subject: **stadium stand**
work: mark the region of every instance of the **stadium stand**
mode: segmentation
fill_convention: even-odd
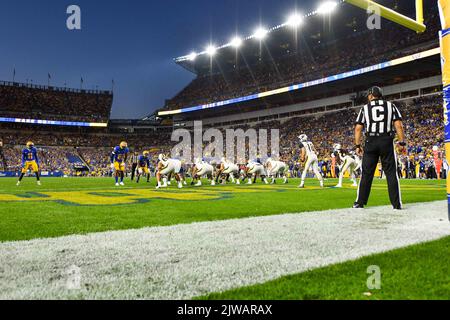
[[[109,156],[113,146],[123,139],[127,140],[131,148],[137,151],[150,150],[152,161],[155,165],[158,153],[168,153],[174,144],[170,140],[171,131],[165,128],[150,131],[146,133],[116,134],[106,130],[102,132],[80,133],[61,128],[59,132],[38,130],[34,131],[27,131],[23,129],[19,131],[14,130],[0,137],[4,143],[4,154],[9,166],[8,170],[17,171],[20,167],[20,157],[21,145],[32,137],[38,147],[39,153],[42,163],[42,170],[55,171],[62,171],[67,175],[74,175],[109,176],[111,172],[109,164]],[[348,107],[340,110],[311,112],[287,119],[267,121],[234,126],[245,130],[249,128],[262,129],[268,129],[279,128],[281,141],[281,159],[289,164],[291,175],[296,176],[301,167],[299,159],[298,135],[305,133],[312,139],[318,151],[320,159],[325,166],[329,168],[331,164],[330,159],[333,143],[341,143],[345,147],[351,147],[353,131],[353,122],[356,117],[358,107]],[[426,168],[426,177],[432,177],[433,163],[433,147],[437,146],[442,150],[444,141],[442,103],[442,94],[433,94],[423,97],[404,100],[397,103],[405,119],[405,125],[409,144],[408,155],[402,155],[401,164],[407,161],[414,163],[414,167],[422,162]],[[414,178],[417,174],[404,176]],[[224,130],[233,126],[218,128]],[[91,169],[86,172],[84,165]]]
[[[92,122],[108,122],[112,106],[113,98],[112,92],[104,91],[93,91],[61,88],[42,86],[11,82],[0,82],[0,117],[27,119],[50,120]]]

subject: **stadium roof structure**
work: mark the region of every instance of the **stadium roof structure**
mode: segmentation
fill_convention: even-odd
[[[287,21],[271,28],[260,30],[259,32],[267,32],[262,39],[258,39],[258,32],[246,37],[237,38],[220,46],[213,46],[199,50],[199,53],[193,53],[174,59],[176,63],[191,72],[199,75],[211,73],[224,72],[265,61],[276,60],[281,57],[296,53],[299,49],[307,47],[311,48],[347,37],[352,33],[367,31],[367,13],[347,3],[343,0],[338,1],[325,1],[331,3],[337,3],[339,7],[331,14],[320,14],[318,10],[305,14],[297,14],[292,17],[298,21]],[[396,11],[409,15],[415,13],[414,1],[402,1],[396,0],[393,5]],[[392,6],[392,1],[376,1],[381,4],[387,4]],[[431,2],[426,2],[426,9],[432,6]],[[235,42],[239,44],[238,49]]]
[[[158,112],[158,116],[177,116],[177,118],[189,119],[198,117],[200,113],[205,118],[212,116],[228,115],[235,112],[240,113],[302,102],[347,93],[353,93],[363,91],[375,83],[380,86],[394,84],[440,74],[441,70],[440,63],[440,48],[435,48],[401,57],[390,61],[386,61],[372,65],[319,79],[255,94],[230,99],[226,101],[219,101],[197,106],[174,110],[162,110]],[[415,71],[411,74],[411,67]]]

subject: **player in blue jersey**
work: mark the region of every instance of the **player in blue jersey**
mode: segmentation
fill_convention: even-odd
[[[17,183],[17,186],[19,186],[25,174],[30,170],[31,170],[35,173],[38,185],[41,185],[39,171],[39,160],[37,154],[37,150],[34,146],[33,142],[29,141],[30,142],[27,142],[26,146],[27,147],[22,150],[22,167],[21,174]]]
[[[123,180],[125,175],[126,165],[127,158],[129,151],[127,143],[123,141],[119,144],[121,145],[115,147],[112,153],[110,158],[111,162],[111,168],[114,170],[115,174],[115,178],[116,186],[124,186]],[[119,176],[120,178],[120,184],[119,181]]]
[[[149,171],[150,165],[149,152],[144,150],[143,154],[138,157],[137,174],[137,178],[136,183],[139,183],[140,179],[140,177],[144,174],[146,174],[148,183],[150,180],[150,169]]]

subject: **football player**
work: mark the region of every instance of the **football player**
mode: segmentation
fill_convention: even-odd
[[[168,186],[168,181],[167,177],[173,175],[174,175],[178,183],[178,188],[183,188],[182,178],[181,180],[180,172],[182,164],[180,160],[170,159],[161,153],[158,157],[157,173],[156,176],[157,180],[157,184],[156,189],[165,188]],[[161,182],[162,179],[163,185]]]
[[[262,164],[260,159],[259,158],[255,160],[250,160],[247,165],[245,171],[246,177],[247,175],[248,180],[247,184],[250,185],[257,182],[256,181],[257,177],[260,176],[262,180],[265,184],[269,183],[266,177],[267,175],[263,164]],[[253,183],[252,180],[252,176],[253,178]]]
[[[214,167],[210,164],[204,159],[197,159],[192,169],[192,176],[193,180],[191,183],[193,186],[196,180],[198,182],[194,185],[197,186],[201,186],[202,184],[201,179],[204,175],[205,176],[211,181],[211,185],[213,186],[215,185],[215,181],[213,176],[214,172]]]
[[[171,160],[179,160],[181,163],[180,171],[179,171],[178,175],[180,178],[181,183],[186,186],[187,184],[186,180],[186,176],[185,172],[186,172],[184,160],[178,158],[174,158]],[[170,186],[172,180],[175,180],[175,178],[173,178],[173,172],[171,173],[169,173],[167,177],[166,175],[167,181],[167,185]]]
[[[120,143],[120,145],[115,147],[112,153],[110,158],[111,162],[111,168],[114,170],[115,174],[115,178],[116,186],[124,186],[123,180],[124,180],[125,173],[126,167],[126,163],[129,151],[127,142],[124,141]],[[119,176],[120,178],[120,184],[119,181]]]
[[[301,179],[301,183],[298,188],[304,188],[306,176],[310,168],[312,167],[314,173],[319,181],[321,189],[323,186],[323,177],[319,171],[318,162],[318,158],[316,150],[312,142],[308,140],[307,135],[303,134],[298,137],[300,141],[301,154],[300,158],[301,162],[305,163],[305,164]]]
[[[341,148],[343,147],[339,144],[335,144],[333,148],[333,153],[337,161],[340,165],[339,183],[335,188],[342,188],[343,179],[345,172],[349,171],[350,176],[353,183],[352,186],[357,188],[356,173],[355,173],[358,168],[361,161],[354,151],[349,151]]]
[[[33,142],[29,141],[30,142],[27,142],[26,146],[27,147],[22,150],[22,167],[21,174],[17,183],[17,186],[19,186],[25,174],[30,170],[31,170],[35,173],[38,185],[41,185],[40,179],[39,168],[39,160],[37,154],[37,150],[35,147]]]
[[[268,158],[265,162],[265,166],[267,173],[268,177],[272,179],[271,184],[275,184],[276,183],[276,179],[278,175],[282,177],[283,179],[283,183],[286,184],[288,183],[288,179],[286,175],[287,166],[284,162],[273,160],[272,158]]]
[[[222,177],[224,185],[230,178],[232,183],[240,184],[240,181],[238,176],[236,180],[234,175],[239,175],[239,166],[231,162],[224,158],[222,158],[218,164],[217,166],[216,177],[216,182],[219,182],[219,179]]]
[[[150,180],[150,169],[149,171],[150,165],[149,153],[148,151],[144,151],[142,155],[139,156],[137,160],[136,179],[136,183],[140,183],[140,178],[144,173],[147,177],[147,184]]]

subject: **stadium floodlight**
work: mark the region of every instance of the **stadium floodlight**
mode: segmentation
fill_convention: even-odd
[[[197,55],[197,53],[195,52],[191,52],[193,53],[190,53],[187,57],[189,61],[194,61],[196,59]]]
[[[261,28],[258,28],[255,32],[253,36],[257,39],[261,40],[265,38],[268,32],[269,31],[264,28],[260,27]]]
[[[243,40],[239,37],[237,36],[235,37],[231,40],[230,45],[236,48],[239,48],[242,44]]]
[[[206,48],[206,52],[210,57],[211,55],[211,57],[215,55],[217,51],[217,49],[214,45],[210,45]]]
[[[286,25],[288,25],[295,28],[299,26],[303,23],[303,17],[300,15],[296,13],[292,15],[291,15],[288,20],[287,19]]]
[[[324,15],[331,14],[336,8],[338,4],[336,1],[326,1],[319,5],[319,6],[316,13]]]

